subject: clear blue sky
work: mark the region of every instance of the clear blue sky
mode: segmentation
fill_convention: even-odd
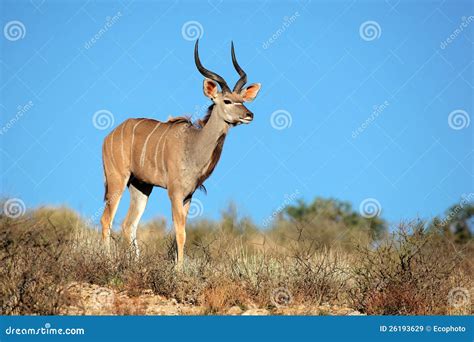
[[[168,2],[134,1],[1,1],[0,15],[1,119],[0,151],[1,195],[21,198],[29,209],[46,204],[71,206],[88,218],[102,207],[103,179],[101,160],[101,142],[112,127],[100,131],[93,125],[93,114],[100,110],[108,110],[114,117],[114,127],[129,117],[147,117],[164,120],[171,116],[200,112],[210,102],[202,95],[202,77],[193,65],[194,27],[201,33],[201,57],[205,66],[221,74],[232,84],[238,79],[230,60],[230,41],[234,40],[239,61],[248,73],[249,81],[263,83],[258,99],[249,105],[256,118],[251,124],[232,129],[226,141],[221,161],[206,185],[209,194],[195,193],[205,208],[202,216],[217,218],[230,200],[235,201],[242,215],[250,215],[259,224],[293,194],[308,201],[318,196],[349,200],[356,209],[365,198],[376,198],[382,206],[382,215],[390,221],[438,215],[465,195],[473,192],[473,121],[466,127],[473,117],[473,62],[474,22],[472,1],[296,1],[260,2],[184,1]],[[164,190],[155,188],[143,219],[170,215],[169,201]],[[118,222],[124,218],[129,201],[126,193],[117,216]],[[270,119],[275,111],[275,126],[283,124],[283,129],[274,129]],[[285,117],[292,119],[285,129]],[[18,115],[19,107],[27,107]],[[374,114],[374,106],[382,106]]]

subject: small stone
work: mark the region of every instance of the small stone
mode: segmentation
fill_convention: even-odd
[[[195,315],[193,316],[200,315],[204,315],[205,313],[205,308],[198,306],[196,307],[190,306],[188,307],[184,307],[180,308],[180,314],[183,315]]]
[[[246,311],[241,315],[246,316],[264,316],[269,315],[269,311],[265,309],[251,309]]]
[[[349,316],[366,316],[366,314],[364,314],[358,311],[353,311],[347,314]]]
[[[243,311],[239,306],[234,306],[230,308],[226,313],[228,315],[241,315]]]

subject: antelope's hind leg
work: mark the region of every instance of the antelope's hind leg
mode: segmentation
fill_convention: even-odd
[[[121,176],[113,177],[110,175],[106,177],[107,181],[105,197],[105,206],[103,214],[101,218],[102,234],[102,240],[104,244],[107,251],[110,251],[110,231],[112,227],[113,222],[121,197],[126,186],[128,180],[128,176]]]
[[[152,185],[138,181],[132,177],[128,185],[130,194],[130,206],[122,226],[122,230],[125,240],[134,253],[138,258],[139,251],[136,234],[139,222],[143,214],[150,195],[154,186]]]

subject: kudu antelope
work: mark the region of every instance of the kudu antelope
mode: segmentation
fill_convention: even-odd
[[[221,76],[203,67],[198,56],[198,39],[195,44],[194,55],[195,63],[200,73],[205,77],[203,85],[204,95],[213,100],[206,116],[193,125],[189,118],[177,117],[164,122],[146,118],[128,119],[115,128],[104,140],[102,152],[105,178],[105,208],[101,220],[103,240],[107,249],[109,248],[110,230],[123,192],[128,185],[131,200],[129,209],[122,226],[122,230],[126,240],[138,255],[138,249],[136,233],[138,224],[154,186],[167,189],[172,209],[172,218],[176,236],[178,268],[182,266],[184,254],[184,246],[186,237],[185,226],[187,214],[193,194],[211,174],[219,160],[225,139],[229,128],[243,123],[247,124],[253,120],[253,114],[242,103],[254,100],[261,87],[259,83],[252,84],[243,89],[248,77],[236,60],[233,43],[230,47],[233,65],[240,76],[232,91]]]

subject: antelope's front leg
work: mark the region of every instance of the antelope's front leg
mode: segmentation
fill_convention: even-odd
[[[185,223],[186,225],[186,218],[189,207],[190,201],[183,203],[183,196],[170,196],[172,204],[172,215],[175,232],[176,236],[177,248],[177,265],[178,269],[182,269],[184,257],[184,246],[186,238]]]

